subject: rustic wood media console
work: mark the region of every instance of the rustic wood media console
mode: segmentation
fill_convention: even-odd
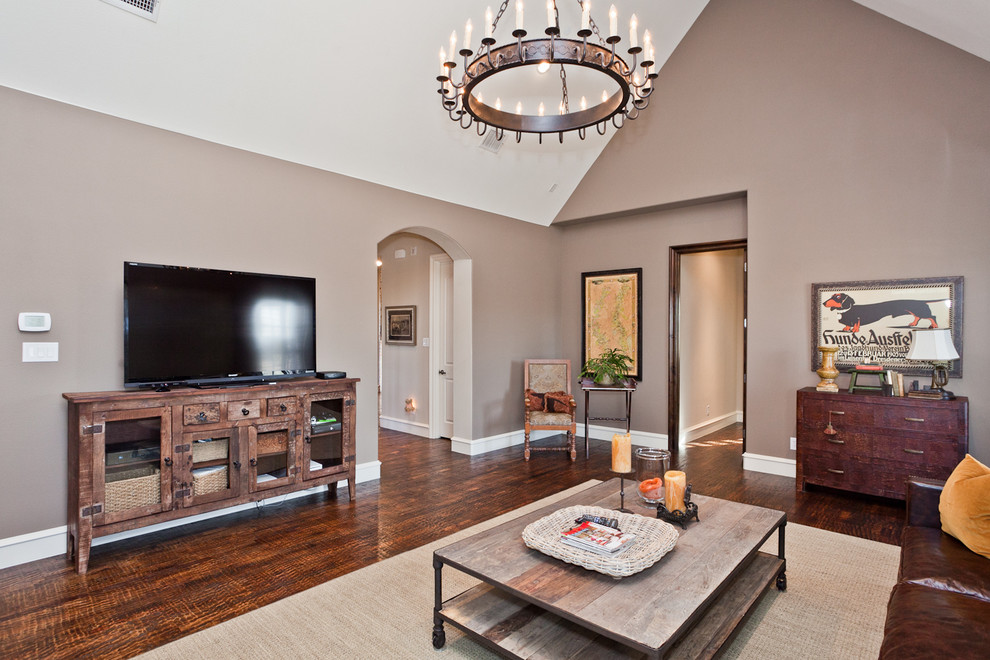
[[[79,573],[86,573],[93,538],[323,485],[336,495],[337,480],[347,479],[350,500],[355,500],[355,379],[321,380],[313,378],[251,386],[201,390],[184,388],[166,392],[122,391],[62,394],[68,402],[68,445],[69,469],[67,553]]]

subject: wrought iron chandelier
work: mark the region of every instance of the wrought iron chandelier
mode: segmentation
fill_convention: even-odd
[[[634,13],[630,19],[628,62],[615,51],[622,40],[618,33],[618,15],[614,4],[609,10],[609,34],[604,38],[590,15],[590,0],[576,0],[581,9],[581,26],[575,39],[562,37],[556,0],[547,0],[547,17],[546,38],[525,40],[523,0],[515,1],[515,28],[511,34],[514,40],[498,46],[494,34],[511,0],[504,0],[495,16],[489,6],[484,19],[485,34],[476,50],[472,50],[472,24],[469,18],[465,26],[463,41],[459,42],[456,31],[451,34],[449,50],[440,49],[440,72],[437,78],[442,105],[451,119],[465,129],[475,125],[479,136],[484,135],[490,125],[500,141],[506,132],[514,132],[518,143],[524,133],[536,133],[541,144],[544,134],[558,134],[561,144],[565,132],[576,131],[582,141],[591,127],[604,136],[610,122],[619,130],[627,119],[635,120],[648,105],[656,77],[654,51],[649,30],[644,31],[642,46],[638,39],[638,20]],[[542,73],[554,65],[559,65],[560,105],[547,112],[542,102],[535,108],[524,109],[521,101],[516,102],[514,111],[503,110],[500,95],[491,105],[484,101],[479,86],[485,81],[520,67],[538,67]],[[572,108],[568,92],[567,67],[581,67],[605,76],[601,98],[590,104],[583,95],[576,108]],[[455,51],[463,60],[463,74],[456,75]],[[598,43],[588,41],[594,34]]]

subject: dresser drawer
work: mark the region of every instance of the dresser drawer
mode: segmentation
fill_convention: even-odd
[[[903,406],[886,406],[877,409],[877,425],[886,428],[932,434],[947,435],[954,435],[963,431],[963,423],[956,407],[928,406],[921,408],[915,408]]]
[[[254,399],[250,400],[234,401],[227,402],[227,421],[235,421],[239,419],[254,419],[260,417],[261,403],[261,399]]]
[[[841,430],[837,428],[834,435],[825,434],[821,429],[810,430],[806,429],[798,430],[798,440],[799,449],[834,455],[868,457],[874,454],[874,448],[872,438],[870,434]]]
[[[183,406],[183,424],[187,426],[191,425],[208,424],[220,422],[220,403],[208,403],[206,404],[191,404]]]
[[[875,407],[866,402],[851,402],[846,400],[834,398],[819,398],[817,399],[806,399],[799,414],[800,421],[806,426],[824,429],[830,421],[836,427],[844,424],[847,428],[857,426],[874,426]]]
[[[878,460],[887,460],[910,466],[914,469],[926,471],[925,477],[930,470],[947,470],[946,477],[963,457],[958,443],[938,437],[915,437],[879,435],[874,440],[875,456]]]
[[[805,482],[828,487],[863,492],[871,492],[873,488],[873,476],[870,464],[855,460],[850,460],[840,456],[811,452],[804,455],[803,468],[803,477]]]

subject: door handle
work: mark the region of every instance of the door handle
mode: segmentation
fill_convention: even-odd
[[[446,375],[446,371],[442,369],[439,372],[440,375]]]

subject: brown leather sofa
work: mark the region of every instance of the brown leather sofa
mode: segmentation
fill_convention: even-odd
[[[907,482],[907,523],[903,531],[898,581],[890,595],[880,659],[990,658],[990,560],[970,550],[955,538],[941,531],[938,505],[943,483],[918,479]]]

